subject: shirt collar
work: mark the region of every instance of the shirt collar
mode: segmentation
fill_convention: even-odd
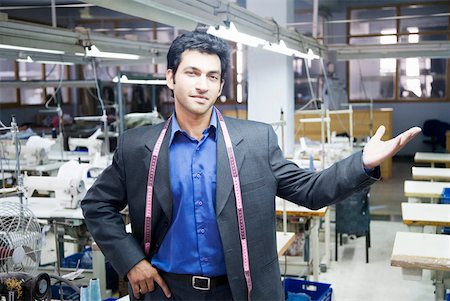
[[[217,125],[217,118],[216,109],[214,105],[213,107],[212,114],[210,120],[210,124],[203,132],[204,135],[207,131],[210,131],[210,134],[214,133],[214,138],[217,142],[217,138],[215,134],[216,133]],[[169,143],[170,146],[172,142],[176,133],[178,132],[183,133],[187,133],[181,129],[178,122],[176,118],[176,113],[175,110],[173,116],[172,120],[171,133]]]

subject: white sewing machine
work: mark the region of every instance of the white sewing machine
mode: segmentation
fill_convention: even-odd
[[[68,140],[68,145],[70,150],[73,151],[78,147],[83,147],[87,148],[89,156],[91,156],[97,153],[101,153],[102,143],[103,143],[101,140],[97,139],[102,133],[102,129],[97,129],[92,135],[87,138],[75,138],[69,137]]]
[[[37,136],[32,136],[27,139],[25,144],[20,146],[21,159],[20,159],[22,164],[29,166],[46,164],[48,161],[48,154],[52,145],[55,144],[55,141]],[[4,158],[8,160],[16,160],[16,150],[15,146],[13,142],[9,140],[1,140],[2,146],[2,153],[0,157]]]
[[[24,185],[27,197],[31,197],[35,191],[41,192],[45,191],[50,192],[54,192],[54,196],[61,208],[77,208],[80,202],[84,197],[87,190],[86,185],[91,186],[94,180],[89,177],[91,170],[95,168],[92,165],[83,163],[81,164],[74,160],[71,160],[61,166],[56,177],[48,176],[29,176],[25,175],[24,180]]]

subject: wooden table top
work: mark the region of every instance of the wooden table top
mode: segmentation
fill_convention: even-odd
[[[404,183],[404,193],[405,197],[432,198],[437,198],[441,197],[443,189],[450,186],[450,182],[441,182],[419,181],[414,181],[406,180]]]
[[[402,209],[403,222],[408,225],[427,226],[425,225],[436,226],[441,227],[450,226],[450,204],[441,204],[419,203],[401,203]]]
[[[450,271],[450,236],[448,235],[407,232],[397,232],[391,258],[391,265],[406,268],[424,269]]]
[[[450,163],[450,153],[442,153],[422,152],[416,152],[414,159],[415,162],[432,163]]]
[[[318,210],[312,210],[307,208],[288,201],[286,201],[286,211],[288,216],[305,217],[324,217],[328,209],[328,207],[324,207]],[[283,213],[283,202],[284,200],[278,197],[276,199],[276,214],[278,215],[282,215]]]
[[[450,168],[445,168],[423,167],[412,167],[412,175],[414,180],[433,180],[450,181]]]

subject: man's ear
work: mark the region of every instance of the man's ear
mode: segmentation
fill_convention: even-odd
[[[174,74],[172,69],[167,69],[166,72],[166,76],[167,86],[170,88],[168,89],[174,90]]]
[[[217,95],[218,98],[222,93],[223,88],[224,84],[225,81],[223,79],[221,80],[220,89],[218,93],[218,97]]]

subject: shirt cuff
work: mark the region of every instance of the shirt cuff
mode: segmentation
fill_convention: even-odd
[[[381,177],[380,165],[374,168],[370,169],[366,168],[363,166],[363,168],[366,174],[371,177],[376,179],[380,179]]]

